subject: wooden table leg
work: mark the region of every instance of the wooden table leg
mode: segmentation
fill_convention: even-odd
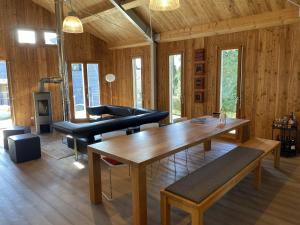
[[[275,148],[274,151],[274,167],[278,169],[280,166],[280,152],[281,148],[279,144],[279,147]]]
[[[94,204],[98,204],[102,202],[102,196],[101,177],[101,169],[100,162],[101,158],[100,154],[94,153],[89,147],[88,150],[88,158],[89,178],[89,183],[90,197],[90,201]]]
[[[250,138],[250,123],[249,123],[245,125],[240,128],[239,133],[239,138],[241,143],[243,143],[249,140]]]
[[[206,151],[210,151],[211,149],[211,140],[208,140],[203,143],[204,145],[204,150]]]
[[[147,193],[146,172],[146,167],[144,166],[136,166],[132,165],[131,168],[132,189],[133,221],[133,225],[147,225]]]

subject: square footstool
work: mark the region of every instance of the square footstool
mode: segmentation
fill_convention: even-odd
[[[4,149],[7,150],[8,150],[8,137],[11,136],[15,135],[24,134],[25,132],[25,127],[19,126],[15,126],[10,128],[5,129],[1,132],[3,132],[3,139]]]
[[[41,153],[40,138],[36,135],[28,133],[24,134],[16,135],[8,137],[9,152],[11,160],[15,162],[15,163],[19,163],[28,161],[38,159],[41,157]]]

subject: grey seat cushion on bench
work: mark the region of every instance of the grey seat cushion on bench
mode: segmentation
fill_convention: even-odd
[[[199,203],[223,185],[237,174],[244,168],[260,156],[263,152],[263,151],[251,148],[241,147],[236,147],[236,148],[217,159],[198,169],[189,175],[179,180],[165,189],[170,192],[185,198],[194,202]]]

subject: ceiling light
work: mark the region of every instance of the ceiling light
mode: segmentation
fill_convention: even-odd
[[[75,11],[71,11],[67,17],[66,16],[63,22],[63,32],[70,33],[83,33],[83,26],[81,20],[78,18],[74,12]]]
[[[151,10],[158,11],[168,11],[178,9],[180,6],[180,1],[178,0],[150,0],[150,2],[149,6]]]

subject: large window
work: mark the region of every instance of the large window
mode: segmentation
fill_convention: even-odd
[[[134,102],[134,107],[139,108],[143,108],[143,102],[142,83],[142,60],[139,56],[138,58],[134,58],[132,59],[133,75],[133,84]]]
[[[11,120],[11,113],[10,102],[9,93],[8,78],[8,74],[7,65],[5,60],[0,60],[0,128],[5,128],[10,126],[12,121]]]
[[[220,110],[226,111],[227,116],[231,118],[237,118],[239,113],[240,105],[240,86],[239,88],[240,80],[240,48],[233,48],[231,49],[221,49],[220,52],[220,91],[219,102]]]
[[[18,42],[22,44],[35,44],[36,42],[36,32],[32,30],[25,30],[19,29],[18,31],[17,29]]]
[[[85,89],[84,81],[84,77],[83,64],[73,64],[71,65],[72,71],[72,79],[73,93],[74,113],[75,119],[82,119],[86,118],[86,111],[85,96],[85,92],[84,87]]]
[[[182,115],[182,55],[180,54],[169,55],[169,98],[170,118],[170,122],[172,123],[174,119],[180,118]]]
[[[99,65],[97,64],[87,64],[87,70],[88,86],[89,104],[89,106],[96,106],[100,104],[100,93],[99,74]]]
[[[100,104],[100,96],[99,67],[99,63],[71,63],[72,88],[72,92],[73,98],[72,97],[73,113],[73,119],[87,119],[86,107],[91,106],[96,106]]]

